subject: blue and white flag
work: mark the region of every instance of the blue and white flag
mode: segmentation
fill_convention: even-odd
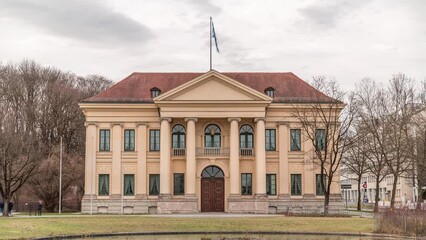
[[[212,33],[212,38],[214,38],[215,42],[216,49],[219,54],[220,52],[218,46],[217,36],[216,35],[214,26],[213,21],[211,21],[212,27],[212,31],[211,35]]]

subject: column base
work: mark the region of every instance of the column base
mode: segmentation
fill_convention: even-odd
[[[167,200],[171,199],[171,194],[160,194],[158,198],[160,201],[163,200]]]
[[[135,199],[141,199],[139,200],[147,199],[147,195],[145,194],[137,194],[135,197]]]
[[[197,199],[197,195],[193,193],[194,194],[185,194],[185,199]]]
[[[283,200],[290,200],[290,195],[288,194],[279,194],[278,197],[278,199]]]

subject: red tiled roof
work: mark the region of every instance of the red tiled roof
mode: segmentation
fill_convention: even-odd
[[[83,102],[98,103],[153,103],[150,90],[155,87],[160,89],[162,94],[180,85],[204,74],[205,73],[140,73],[136,72],[104,91],[93,97],[87,99]],[[320,92],[292,73],[276,73],[254,72],[226,72],[221,74],[225,75],[260,92],[264,93],[265,88],[271,87],[275,89],[273,102],[280,103],[298,103],[329,102],[334,100]]]

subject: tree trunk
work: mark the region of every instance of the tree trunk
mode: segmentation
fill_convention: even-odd
[[[3,200],[4,207],[3,208],[3,215],[1,216],[5,217],[9,217],[9,211],[10,213],[9,204],[10,201],[6,196]]]
[[[358,178],[358,189],[357,204],[357,211],[361,211],[361,183],[362,175],[359,175]]]
[[[396,192],[396,188],[398,180],[398,176],[394,174],[393,177],[394,177],[393,182],[392,190],[391,199],[390,209],[393,210],[394,210]]]
[[[379,210],[379,195],[377,194],[379,190],[379,177],[376,177],[376,189],[375,187],[376,191],[375,198],[374,213],[375,212],[377,213]]]

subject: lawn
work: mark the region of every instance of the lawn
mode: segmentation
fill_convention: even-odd
[[[122,232],[142,232],[165,231],[300,231],[323,232],[346,232],[359,233],[357,232],[370,233],[373,231],[373,219],[349,217],[289,217],[285,216],[263,217],[232,218],[228,217],[209,218],[203,217],[185,217],[183,218],[147,215],[131,216],[92,216],[82,215],[80,216],[52,216],[27,218],[23,217],[0,218],[0,239],[6,239],[27,238],[47,236],[55,236],[69,234],[73,235],[78,234]]]

